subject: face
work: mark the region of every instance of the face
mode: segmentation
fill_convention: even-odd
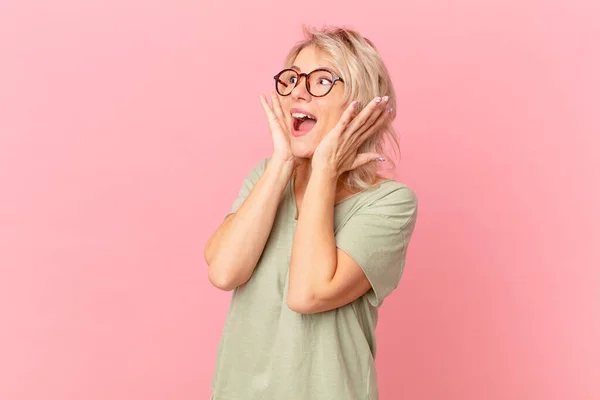
[[[329,93],[323,97],[314,97],[307,91],[305,81],[306,77],[302,76],[298,83],[289,96],[279,96],[290,135],[291,150],[294,156],[302,158],[311,158],[316,148],[322,139],[337,124],[347,106],[343,103],[344,83],[337,80]],[[308,46],[301,51],[293,62],[294,68],[299,72],[308,73],[316,69],[324,67],[329,69],[339,76],[339,72],[329,63],[325,59],[325,54],[314,46]],[[294,118],[292,114],[298,116],[298,113],[312,116],[316,121],[305,121]]]

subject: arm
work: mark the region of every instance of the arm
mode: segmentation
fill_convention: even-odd
[[[249,280],[262,253],[272,227],[280,199],[293,171],[293,165],[273,158],[267,165],[265,171],[235,214],[229,215],[211,237],[206,246],[204,252],[205,259],[209,267],[208,276],[211,283],[222,290],[231,290]]]
[[[349,256],[337,248],[333,227],[335,195],[338,178],[346,171],[352,170],[372,161],[383,159],[375,152],[357,153],[363,142],[386,124],[391,113],[391,108],[384,112],[389,97],[373,99],[355,118],[358,102],[353,102],[348,106],[335,127],[323,138],[315,150],[311,161],[312,171],[303,200],[303,208],[296,227],[290,263],[289,285],[287,302],[290,309],[303,313],[320,312],[343,306],[363,295],[371,288],[371,284],[360,266]]]
[[[290,267],[289,286],[287,302],[290,309],[305,314],[322,312],[341,307],[364,295],[372,307],[379,307],[385,299],[398,285],[404,269],[408,247],[415,228],[418,211],[418,198],[412,189],[402,184],[394,184],[377,194],[369,197],[369,201],[354,212],[334,234],[333,221],[333,198],[327,188],[333,186],[316,174],[309,182],[296,228]]]
[[[371,286],[361,267],[344,252],[336,247],[333,226],[335,191],[337,178],[336,174],[313,170],[303,200],[303,208],[299,217],[294,238],[290,264],[289,285],[287,303],[289,308],[297,312],[308,314],[325,311],[340,307],[353,301],[367,292]]]

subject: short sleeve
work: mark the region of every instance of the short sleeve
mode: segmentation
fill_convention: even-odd
[[[225,216],[225,218],[230,215],[238,211],[241,206],[249,194],[252,189],[264,172],[268,163],[269,159],[265,158],[255,165],[247,175],[244,179],[236,197],[229,212]]]
[[[366,294],[368,300],[373,307],[379,307],[387,296],[398,286],[404,267],[408,247],[416,222],[418,206],[417,196],[411,189],[403,185],[369,202],[357,210],[339,230],[336,234],[336,246],[345,252],[362,268],[373,288]]]

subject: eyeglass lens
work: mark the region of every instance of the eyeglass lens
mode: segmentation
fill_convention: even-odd
[[[309,74],[307,81],[308,90],[311,95],[316,96],[322,96],[328,93],[331,89],[334,79],[333,75],[329,71],[321,70],[315,70]],[[284,70],[279,76],[276,87],[279,94],[284,96],[290,94],[297,84],[300,75],[295,70]]]

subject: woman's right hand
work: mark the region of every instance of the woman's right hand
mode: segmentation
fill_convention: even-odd
[[[301,162],[301,160],[293,155],[291,150],[289,134],[282,108],[277,95],[273,90],[271,96],[272,108],[268,103],[265,96],[261,93],[260,99],[263,109],[268,120],[269,128],[272,134],[273,150],[272,160],[275,159],[287,164],[291,164],[295,169]]]

